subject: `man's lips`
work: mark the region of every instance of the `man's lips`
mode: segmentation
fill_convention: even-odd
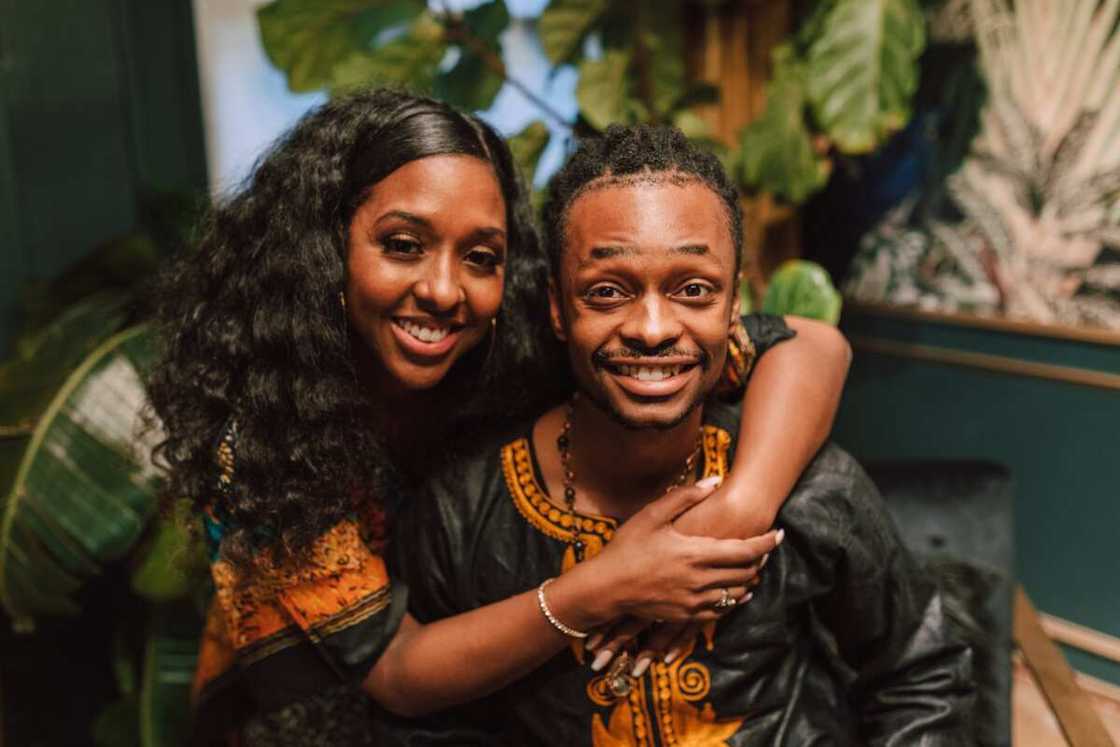
[[[617,358],[603,361],[599,364],[623,390],[636,397],[649,398],[664,398],[676,394],[687,384],[693,370],[699,370],[699,362],[696,358],[674,357],[631,359]]]
[[[437,358],[449,352],[459,339],[465,325],[424,318],[408,317],[392,317],[391,327],[396,340],[406,352],[421,358]]]

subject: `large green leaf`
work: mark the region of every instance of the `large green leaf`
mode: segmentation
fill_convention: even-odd
[[[871,152],[887,135],[903,127],[910,118],[912,97],[917,87],[920,73],[917,61],[925,45],[924,16],[915,0],[839,0],[821,23],[819,35],[809,47],[807,78],[809,99],[815,119],[841,151],[851,154]]]
[[[138,553],[138,559],[131,578],[131,589],[144,599],[156,602],[166,602],[184,597],[193,590],[198,574],[206,565],[201,543],[193,541],[188,526],[191,516],[181,514],[160,516],[148,538]]]
[[[432,90],[441,60],[448,49],[443,26],[431,15],[425,12],[416,17],[404,34],[375,49],[353,53],[335,66],[331,81],[332,94],[374,86],[400,86],[425,91]]]
[[[775,53],[775,77],[767,88],[766,108],[761,116],[745,128],[741,137],[740,164],[740,180],[746,187],[764,191],[795,203],[801,202],[825,185],[831,172],[831,162],[816,153],[805,119],[804,71],[793,59],[788,48],[779,48]]]
[[[602,131],[611,123],[626,123],[630,121],[629,114],[634,102],[630,101],[627,91],[627,70],[630,60],[630,53],[620,50],[609,50],[599,60],[585,59],[580,63],[576,97],[582,114],[592,126]]]
[[[89,354],[65,379],[43,412],[22,451],[14,477],[6,486],[0,530],[0,600],[17,626],[28,628],[38,614],[72,614],[79,611],[73,595],[106,565],[122,558],[135,544],[156,506],[156,472],[150,460],[150,449],[161,436],[153,429],[142,429],[146,398],[143,380],[153,358],[152,341],[143,326],[116,334]]]
[[[459,60],[451,70],[439,76],[435,83],[434,92],[437,97],[452,105],[466,110],[477,111],[488,109],[491,105],[504,83],[504,78],[488,66],[481,57],[464,49]]]
[[[126,318],[125,308],[128,298],[119,294],[103,293],[87,298],[65,310],[48,324],[22,339],[14,357],[0,365],[0,425],[10,428],[25,427],[28,433],[72,369],[101,342],[120,329]]]
[[[535,174],[538,161],[548,144],[550,137],[550,133],[546,125],[538,119],[529,124],[519,132],[506,139],[515,160],[522,174],[526,180],[531,181]]]
[[[800,316],[826,322],[835,325],[839,319],[842,303],[840,295],[833,285],[827,271],[818,264],[803,260],[789,260],[781,265],[769,280],[762,308],[765,313]]]
[[[186,744],[190,729],[190,687],[196,668],[201,629],[201,622],[187,605],[161,605],[153,608],[143,659],[143,672],[139,697],[140,747],[176,747]]]
[[[270,61],[287,74],[288,86],[292,91],[303,92],[322,89],[333,82],[337,66],[356,52],[368,49],[379,32],[409,19],[424,8],[418,0],[275,0],[258,10],[257,15],[263,44]]]
[[[552,0],[541,14],[538,23],[538,32],[545,52],[550,62],[556,65],[572,62],[578,55],[587,36],[591,33],[610,5],[609,0]]]

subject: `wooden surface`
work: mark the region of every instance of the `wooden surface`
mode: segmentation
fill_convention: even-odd
[[[1062,733],[1071,747],[1116,747],[1086,694],[1078,686],[1073,672],[1057,647],[1047,636],[1032,604],[1020,586],[1016,592],[1014,611],[1014,638],[1023,656],[1051,710]]]

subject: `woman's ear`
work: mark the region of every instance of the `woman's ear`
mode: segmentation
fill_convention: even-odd
[[[563,310],[559,298],[559,293],[555,279],[550,277],[548,289],[548,293],[550,310],[550,322],[554,333],[558,340],[562,342],[566,342],[566,332],[564,322]]]

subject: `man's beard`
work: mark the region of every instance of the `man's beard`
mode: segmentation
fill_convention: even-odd
[[[578,390],[596,407],[625,429],[633,431],[649,430],[668,431],[680,425],[706,400],[709,392],[701,391],[676,418],[668,422],[638,423],[627,418],[614,404],[601,388],[594,392],[575,377]],[[597,351],[592,357],[592,371],[601,371],[611,358],[648,356],[648,353],[634,353],[630,351],[623,351],[612,354]],[[697,365],[703,373],[711,364],[711,356],[705,351],[701,350],[697,357]],[[681,354],[679,350],[671,349],[660,352],[659,356],[664,357],[675,354]]]
[[[704,403],[707,397],[707,393],[701,391],[680,415],[668,422],[643,423],[637,423],[629,419],[606,397],[602,395],[601,391],[593,391],[577,381],[577,387],[584,398],[626,430],[635,431],[651,430],[662,431],[671,430],[685,421],[699,407]]]

